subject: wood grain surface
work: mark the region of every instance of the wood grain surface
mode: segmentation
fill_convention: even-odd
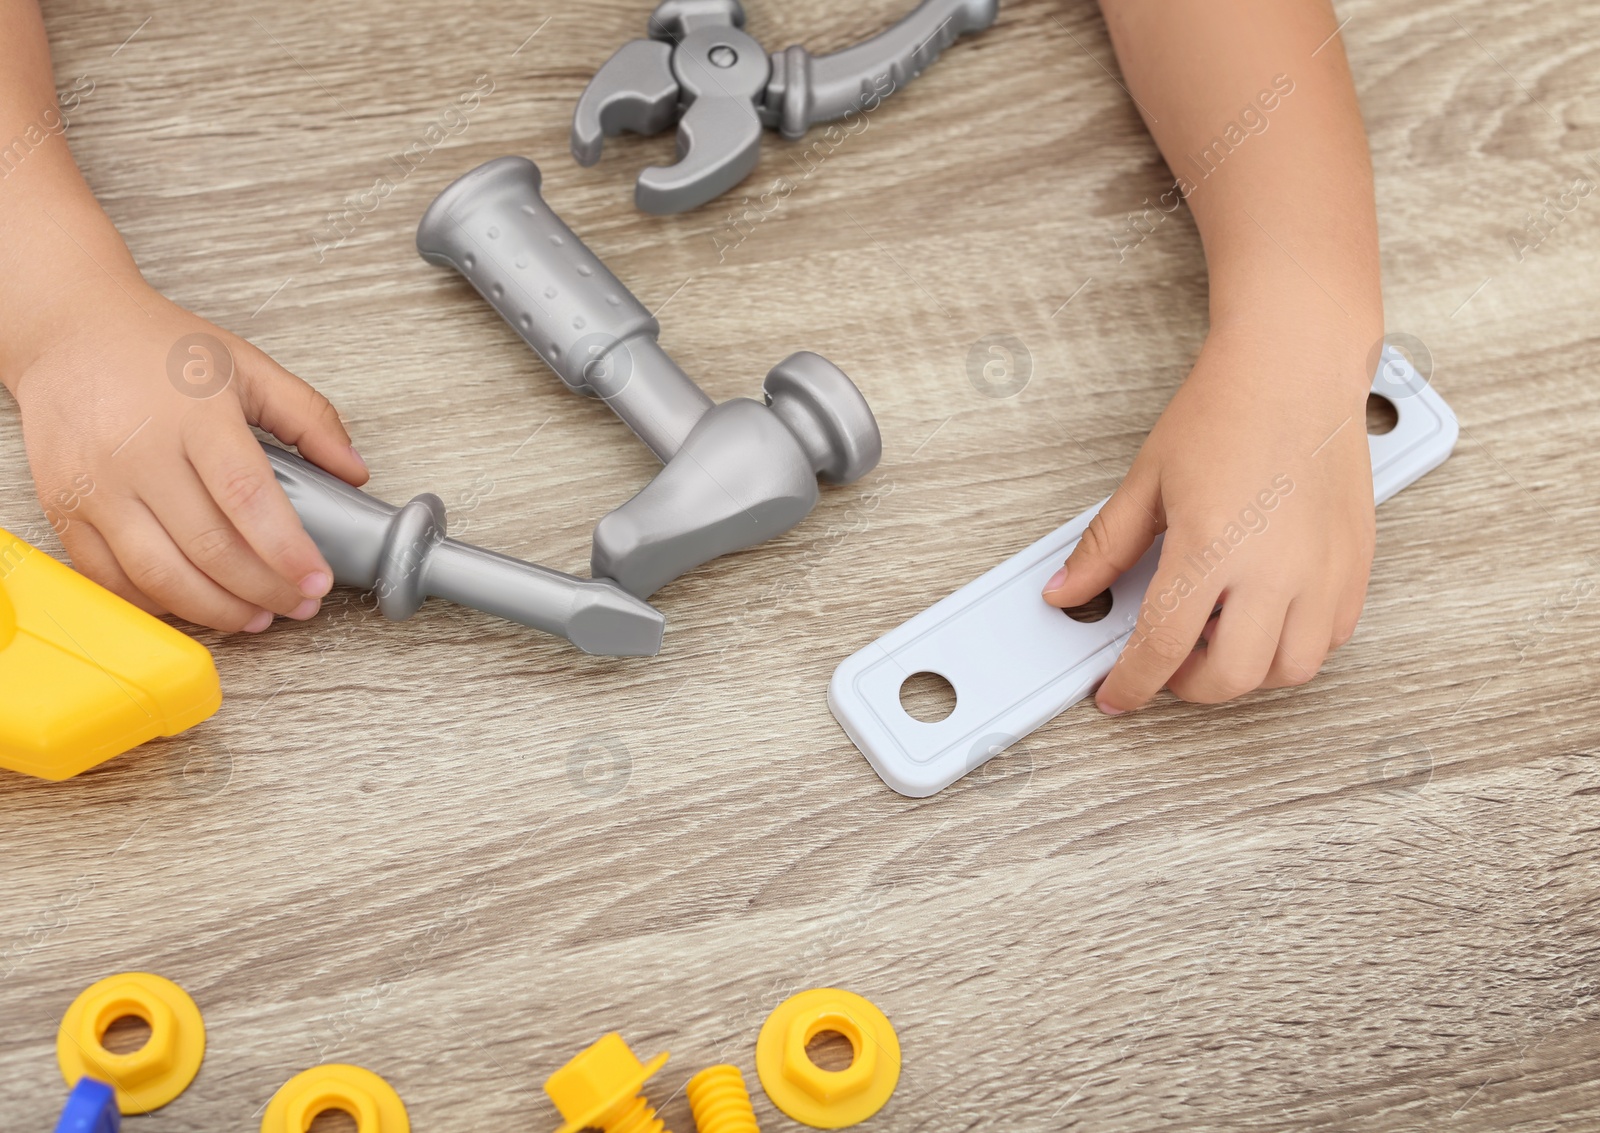
[[[1095,4],[1007,0],[997,27],[958,45],[810,169],[778,209],[740,230],[728,212],[798,168],[809,145],[767,136],[759,170],[740,192],[683,217],[651,218],[632,208],[632,177],[671,153],[671,138],[616,140],[589,170],[566,152],[573,100],[611,50],[642,32],[647,2],[363,4],[47,0],[59,85],[91,81],[68,134],[77,157],[156,287],[255,342],[335,400],[390,501],[436,491],[468,540],[584,574],[593,523],[652,476],[656,461],[602,405],[571,396],[459,278],[422,263],[411,244],[421,210],[458,173],[507,152],[540,162],[548,201],[662,320],[664,345],[716,400],[753,393],[770,365],[798,348],[820,351],[857,379],[883,425],[883,465],[784,538],[696,571],[657,596],[670,626],[658,659],[589,659],[557,640],[438,603],[391,625],[342,591],[319,618],[248,639],[209,634],[227,698],[215,719],[59,785],[0,776],[0,1128],[49,1129],[64,1095],[53,1052],[58,1019],[83,986],[118,970],[153,970],[182,984],[205,1012],[208,1054],[192,1087],[132,1130],[248,1130],[289,1075],[324,1060],[359,1063],[397,1087],[418,1130],[554,1128],[543,1078],[604,1031],[619,1030],[641,1055],[673,1051],[649,1093],[678,1133],[693,1127],[681,1085],[700,1067],[732,1060],[754,1084],[754,1040],[767,1013],[792,990],[835,984],[868,995],[899,1028],[905,1072],[872,1129],[1600,1129],[1600,697],[1600,539],[1597,535],[1600,195],[1587,196],[1520,254],[1529,220],[1582,177],[1600,181],[1600,3],[1340,2],[1376,163],[1390,331],[1416,336],[1464,428],[1454,458],[1380,511],[1378,558],[1362,629],[1313,684],[1211,709],[1172,701],[1114,722],[1080,704],[977,776],[923,802],[890,793],[828,715],[824,685],[839,660],[1108,493],[1195,356],[1206,329],[1204,257],[1182,209],[1118,252],[1170,178],[1124,90]],[[845,46],[899,16],[910,2],[749,2],[749,30],[767,45]],[[59,554],[35,503],[14,409],[0,411],[0,522]],[[971,377],[985,338],[1005,333],[1024,343],[1032,380],[1015,397],[986,396]],[[393,187],[340,238],[334,223],[383,177]],[[493,83],[463,125],[447,112],[480,82]],[[799,1129],[755,1091],[763,1129]],[[426,158],[404,177],[391,159],[421,141]]]

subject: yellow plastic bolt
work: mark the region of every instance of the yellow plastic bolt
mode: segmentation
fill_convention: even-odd
[[[600,1128],[606,1133],[668,1133],[640,1092],[646,1080],[665,1064],[670,1053],[664,1052],[642,1065],[619,1034],[609,1033],[581,1052],[548,1078],[543,1087],[565,1121],[556,1133],[574,1133],[585,1128]]]
[[[703,1070],[689,1080],[686,1091],[698,1133],[760,1133],[746,1085],[739,1069],[732,1065],[716,1065]]]

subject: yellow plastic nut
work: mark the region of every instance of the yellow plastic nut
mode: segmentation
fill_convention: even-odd
[[[0,715],[0,767],[49,780],[64,780],[153,738],[178,734],[211,716],[221,704],[220,682],[209,652],[196,641],[142,611],[4,530],[0,530]]]
[[[664,1125],[640,1093],[645,1082],[668,1061],[669,1052],[663,1052],[643,1065],[617,1033],[608,1033],[547,1078],[543,1088],[565,1121],[556,1133],[572,1133],[585,1128],[599,1128],[608,1133],[666,1133]]]
[[[891,1097],[900,1074],[901,1054],[895,1030],[881,1010],[861,996],[840,989],[824,988],[801,992],[780,1004],[767,1019],[758,1037],[756,1057],[759,1079],[770,1100],[789,1117],[816,1128],[833,1129],[860,1123],[877,1112]],[[831,1030],[848,1039],[854,1053],[850,1067],[839,1071],[823,1070],[807,1054],[807,1045],[818,1035]]]
[[[686,1086],[686,1092],[698,1133],[760,1133],[744,1078],[737,1066],[723,1064],[706,1068],[690,1079]]]
[[[124,1114],[142,1114],[163,1106],[181,1094],[197,1074],[204,1056],[205,1035],[202,1017],[192,998],[174,983],[159,976],[135,972],[106,977],[87,988],[71,1003],[58,1029],[57,1052],[60,1070],[69,1087],[85,1076],[105,1082],[114,1088],[119,1111]],[[119,1055],[104,1048],[103,1039],[111,1024],[123,1017],[141,1018],[152,1031],[145,1045],[137,1051]]]
[[[383,1078],[365,1068],[344,1064],[324,1064],[305,1070],[291,1078],[274,1094],[263,1116],[260,1133],[305,1133],[319,1113],[331,1110],[345,1112],[355,1121],[359,1133],[409,1133],[409,1119],[399,1095]]]

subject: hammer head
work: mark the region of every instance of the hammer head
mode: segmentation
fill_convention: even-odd
[[[881,455],[881,434],[864,398],[846,375],[817,353],[799,352],[775,366],[764,383],[765,404],[747,399],[735,399],[707,410],[660,473],[632,499],[603,518],[595,529],[591,565],[593,576],[610,578],[641,599],[697,566],[719,556],[759,544],[796,526],[819,500],[817,479],[836,484],[851,483],[875,467]]]

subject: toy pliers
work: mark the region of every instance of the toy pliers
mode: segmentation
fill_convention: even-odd
[[[647,168],[637,179],[636,203],[644,212],[672,214],[702,205],[741,182],[756,166],[763,127],[777,128],[789,139],[799,139],[812,125],[874,110],[880,100],[917,76],[958,36],[987,28],[997,17],[998,0],[925,0],[901,21],[866,41],[836,53],[818,57],[797,45],[769,55],[743,29],[745,15],[739,0],[663,0],[649,17],[648,38],[627,42],[601,67],[580,97],[574,115],[571,144],[575,160],[586,166],[599,161],[604,137],[627,131],[651,136],[677,124],[677,163]]]

